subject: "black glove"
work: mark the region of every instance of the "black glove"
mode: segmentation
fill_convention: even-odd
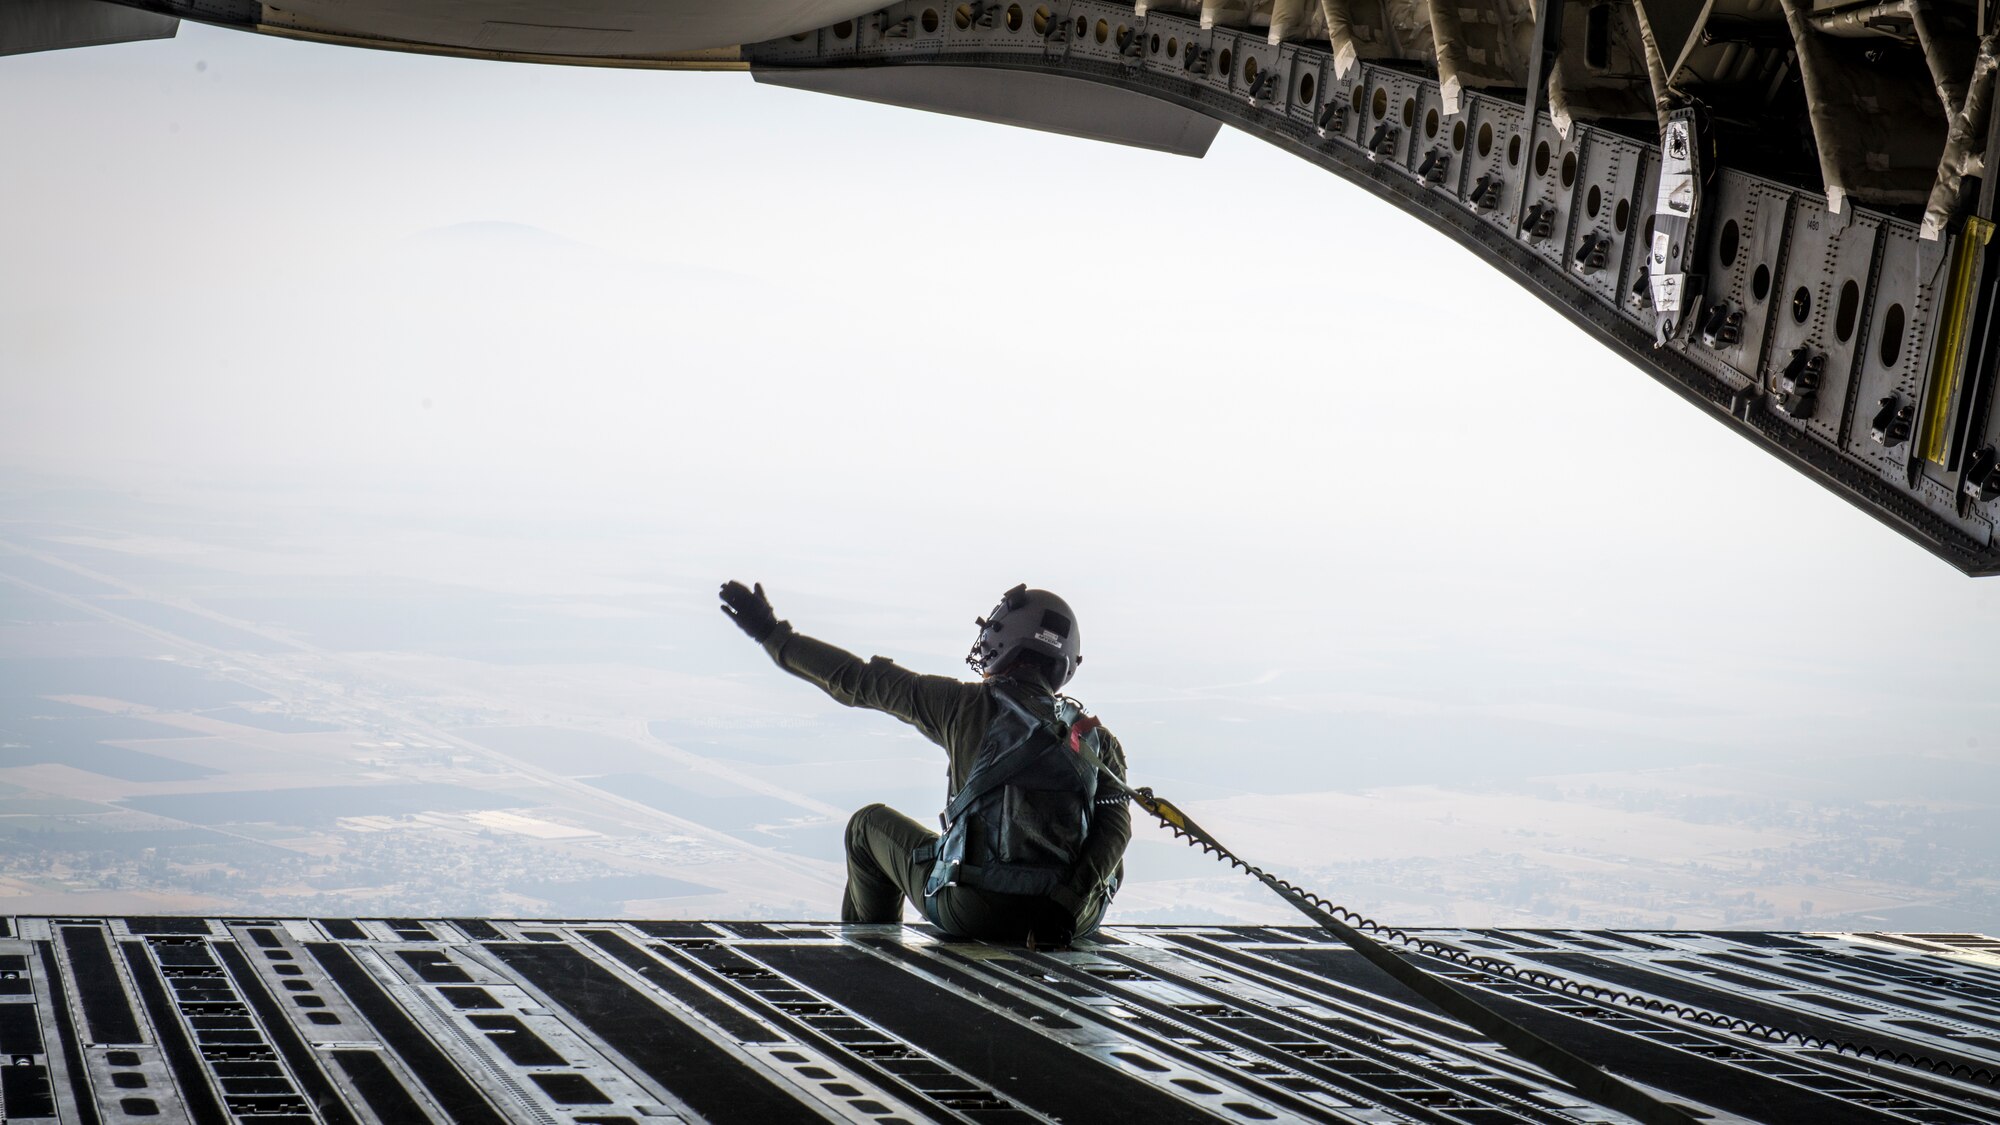
[[[720,590],[721,610],[752,639],[761,644],[775,631],[778,622],[759,582],[753,589],[733,580],[723,584]]]

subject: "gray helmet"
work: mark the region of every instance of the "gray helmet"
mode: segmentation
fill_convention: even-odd
[[[980,631],[967,658],[968,665],[981,676],[1003,671],[1025,651],[1049,657],[1058,679],[1050,686],[1060,688],[1072,677],[1081,661],[1080,639],[1072,610],[1060,597],[1046,591],[1029,589],[1023,584],[1008,590],[988,616],[975,619]]]

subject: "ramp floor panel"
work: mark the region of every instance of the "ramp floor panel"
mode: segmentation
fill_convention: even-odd
[[[0,919],[0,1096],[7,1120],[54,1122],[434,1123],[874,1122],[1311,1121],[1373,1123],[1628,1123],[1417,998],[1323,932],[1304,927],[1132,926],[1059,952],[945,939],[929,926],[843,926],[830,923],[462,919],[13,918]],[[2000,952],[1981,935],[1539,931],[1422,931],[1501,960],[1658,1001],[1635,1007],[1418,959],[1565,1049],[1714,1121],[1897,1121],[1965,1125],[2000,1121],[2000,1089],[1972,1072],[2000,1072]],[[1730,1018],[1787,1026],[1958,1066],[1957,1076],[1785,1043],[1727,1023]],[[1721,1020],[1676,1019],[1667,1005],[1699,1006]]]

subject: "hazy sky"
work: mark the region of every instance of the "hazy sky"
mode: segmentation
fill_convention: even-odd
[[[1062,591],[1078,607],[1088,658],[1074,689],[1116,725],[1118,701],[1247,685],[1310,714],[1403,714],[1414,708],[1687,739],[1719,754],[1892,752],[1992,760],[2000,581],[1967,580],[1698,413],[1441,236],[1309,165],[1226,129],[1202,162],[754,85],[748,77],[529,67],[311,46],[184,25],[176,40],[0,61],[0,465],[232,505],[246,522],[300,528],[332,510],[410,529],[373,540],[323,536],[317,550],[381,558],[383,570],[448,569],[467,582],[574,590],[651,573],[704,600],[721,577],[761,579],[800,627],[934,671],[956,670],[974,615],[1022,579]],[[477,526],[540,542],[500,560],[453,530]],[[718,628],[717,662],[747,669],[753,656]],[[1254,729],[1230,753],[1259,769]]]

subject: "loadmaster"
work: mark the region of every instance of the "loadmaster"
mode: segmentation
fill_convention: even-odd
[[[844,705],[867,707],[900,718],[947,751],[948,790],[939,833],[878,802],[852,816],[845,832],[848,879],[840,908],[843,923],[900,923],[905,897],[933,924],[952,937],[1058,946],[1095,931],[1122,879],[1122,857],[1132,831],[1122,783],[1126,762],[1117,740],[1074,701],[1058,693],[1081,663],[1079,633],[1070,606],[1052,593],[1016,585],[978,625],[980,631],[967,658],[979,681],[913,673],[880,656],[866,660],[798,632],[776,617],[762,589],[731,581],[721,586],[722,609],[785,670],[812,683]]]

